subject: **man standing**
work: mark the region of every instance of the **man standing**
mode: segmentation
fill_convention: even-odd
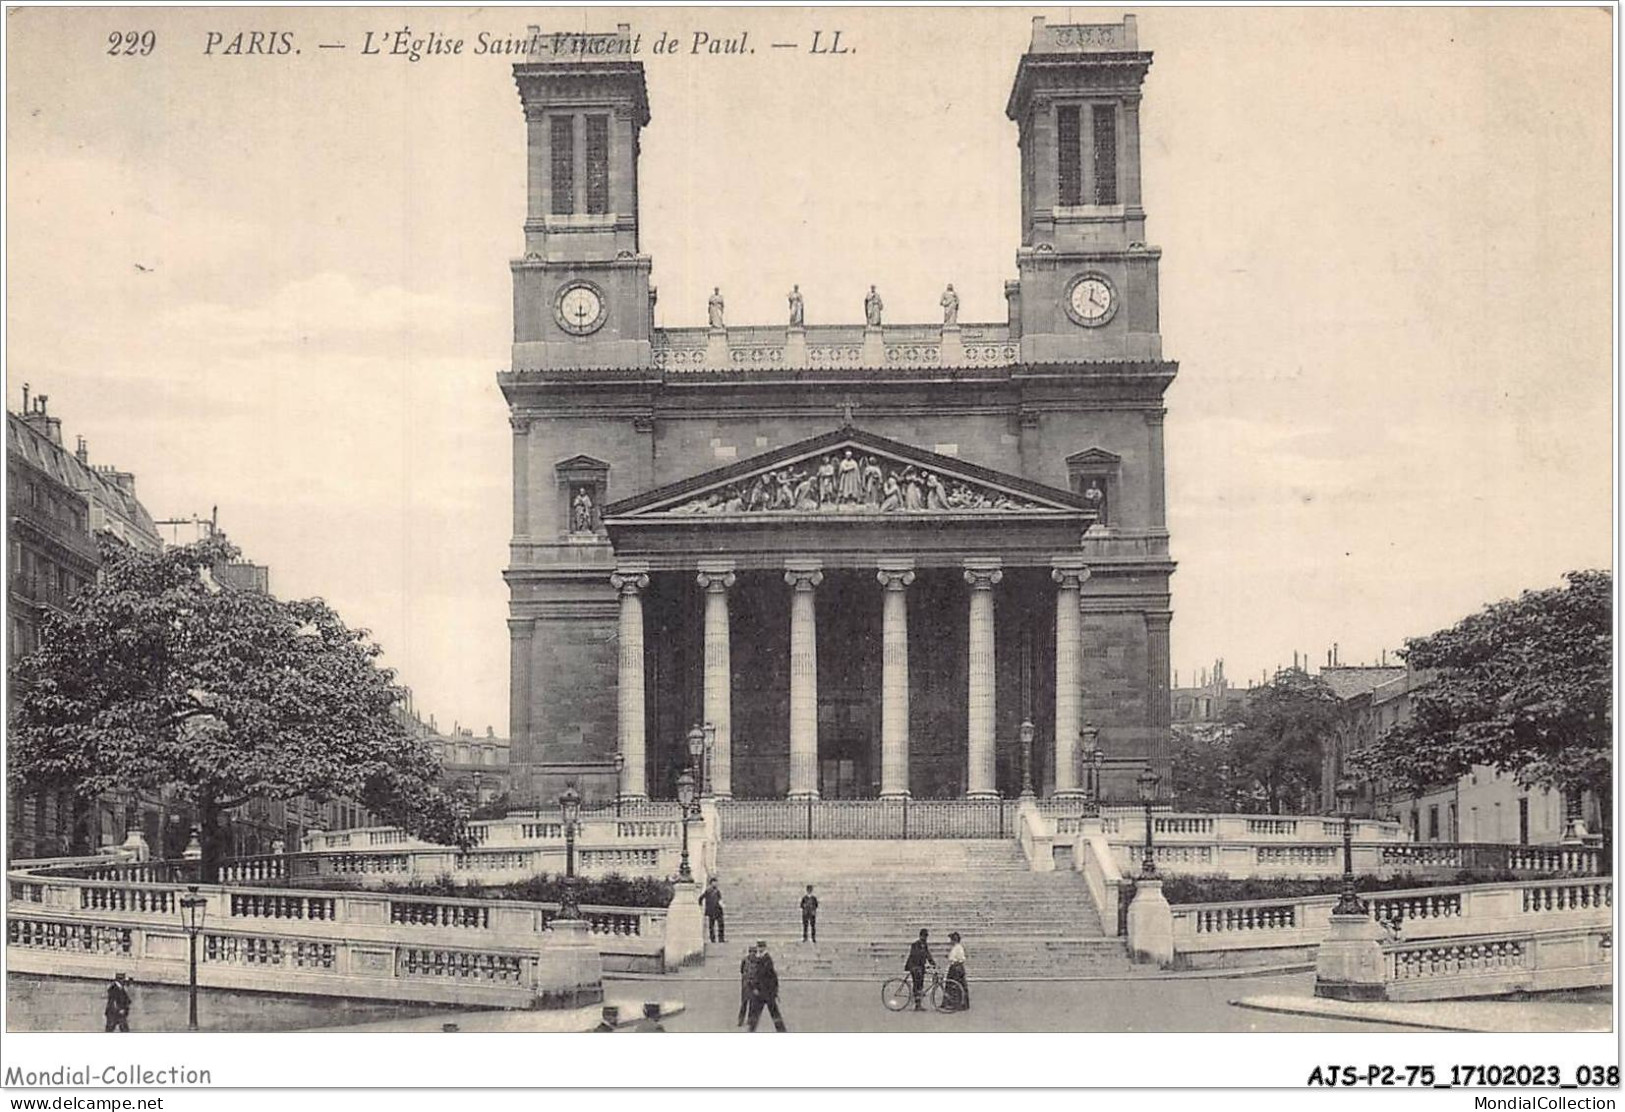
[[[703,907],[708,929],[709,941],[718,943],[725,942],[725,927],[723,901],[716,877],[708,879],[707,887],[699,894],[698,901]]]
[[[816,922],[819,900],[813,893],[813,885],[807,884],[806,893],[801,899],[800,903],[802,918],[803,942],[808,942],[810,933],[810,940],[816,944],[817,939]]]
[[[923,1010],[922,1002],[925,970],[935,964],[928,945],[928,930],[921,928],[918,939],[911,944],[904,968],[913,982],[914,1010]]]
[[[771,1014],[776,1032],[787,1032],[777,1001],[779,986],[777,974],[765,940],[758,940],[755,948],[757,956],[752,981],[752,988],[749,1012],[749,1031],[756,1032],[764,1005]]]
[[[105,1009],[105,1032],[129,1032],[128,1017],[131,1005],[131,999],[126,988],[127,974],[120,972],[115,975],[108,988]]]
[[[749,946],[740,964],[740,1002],[736,1026],[743,1028],[751,1000],[757,962],[757,951],[755,945]]]

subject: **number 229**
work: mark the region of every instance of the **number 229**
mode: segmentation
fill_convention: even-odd
[[[156,45],[156,36],[154,30],[141,31],[111,32],[108,37],[108,54],[112,56],[146,56],[152,53]]]

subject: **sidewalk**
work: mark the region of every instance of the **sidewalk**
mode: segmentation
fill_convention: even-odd
[[[486,1032],[576,1033],[593,1031],[598,1027],[604,1006],[618,1006],[620,1010],[620,1030],[629,1030],[642,1016],[644,998],[606,997],[603,1005],[596,1004],[574,1009],[546,1010],[498,1010],[438,1013],[428,1016],[318,1029],[312,1029],[312,1033],[403,1032],[421,1032],[440,1031],[464,1033]],[[665,1021],[682,1013],[686,1007],[681,1001],[661,1000],[661,1020]]]
[[[1297,995],[1257,995],[1232,1001],[1239,1007],[1275,1013],[1406,1026],[1426,1029],[1489,1033],[1608,1032],[1611,1028],[1612,1004],[1539,1001],[1467,1000],[1406,1003],[1378,1002],[1352,1002]]]

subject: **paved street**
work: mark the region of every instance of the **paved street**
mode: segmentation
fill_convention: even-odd
[[[784,981],[780,1006],[790,1030],[806,1032],[1058,1032],[1160,1032],[1249,1031],[1268,1032],[1417,1031],[1388,1025],[1244,1010],[1228,1003],[1243,996],[1311,993],[1312,973],[1262,977],[1102,981],[972,983],[973,1007],[966,1013],[889,1013],[880,1000],[879,983]],[[636,997],[640,988],[684,1001],[685,1012],[665,1022],[672,1032],[722,1032],[735,1030],[738,1001],[737,982],[680,978],[615,982],[614,996]],[[764,1011],[761,1030],[771,1031],[770,1019]]]

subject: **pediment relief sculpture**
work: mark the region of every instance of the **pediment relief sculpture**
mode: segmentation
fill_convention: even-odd
[[[893,514],[969,511],[1042,511],[1056,508],[919,465],[846,449],[755,474],[703,493],[666,510],[674,514],[807,513],[827,512]]]

